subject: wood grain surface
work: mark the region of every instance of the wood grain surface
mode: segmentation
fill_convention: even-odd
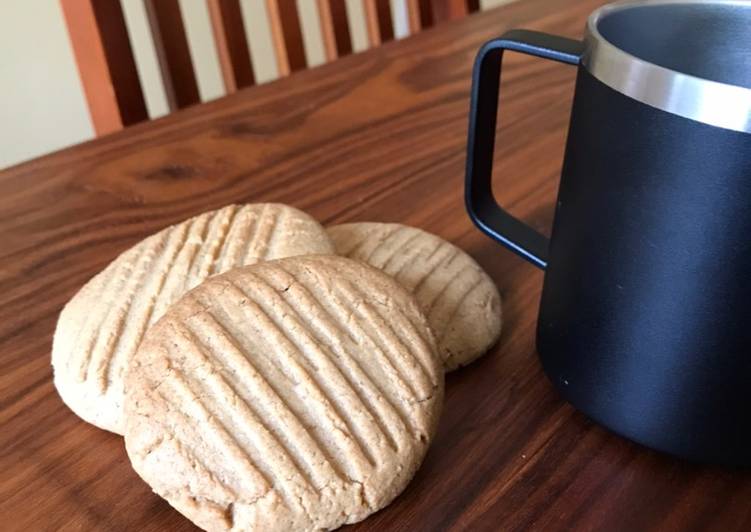
[[[151,492],[129,467],[121,438],[83,423],[65,407],[53,389],[49,357],[52,333],[62,305],[89,278],[126,248],[165,225],[234,201],[282,201],[305,209],[325,223],[363,220],[396,221],[422,227],[450,240],[472,254],[499,284],[504,300],[505,329],[499,345],[476,364],[448,376],[446,403],[437,438],[416,478],[394,504],[352,528],[364,530],[751,530],[751,473],[682,462],[639,447],[598,427],[561,400],[544,377],[534,352],[534,330],[543,273],[490,241],[471,225],[462,202],[470,68],[479,44],[511,27],[527,27],[580,37],[586,15],[600,0],[523,0],[268,84],[256,87],[0,172],[0,527],[4,530],[193,530],[192,525]],[[505,60],[495,185],[499,197],[509,209],[543,231],[550,225],[573,86],[574,68],[510,54]]]

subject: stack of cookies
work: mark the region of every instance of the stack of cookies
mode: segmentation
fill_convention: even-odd
[[[136,472],[177,510],[205,530],[328,530],[359,521],[390,503],[414,476],[436,431],[443,395],[444,373],[477,359],[499,338],[501,324],[500,296],[493,282],[469,255],[432,234],[398,224],[356,223],[324,228],[308,214],[281,204],[249,204],[207,212],[155,234],[123,253],[72,297],[59,318],[52,351],[55,385],[66,404],[81,418],[101,428],[124,435],[128,455]]]

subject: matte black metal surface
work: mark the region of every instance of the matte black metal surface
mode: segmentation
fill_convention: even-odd
[[[538,325],[538,349],[546,371],[565,397],[597,421],[641,443],[692,459],[751,465],[751,237],[751,135],[703,125],[644,105],[611,90],[580,68]]]
[[[527,225],[513,217],[496,203],[491,186],[492,171],[502,58],[504,51],[514,51],[573,65],[578,65],[584,45],[579,41],[528,30],[510,30],[499,38],[488,42],[478,52],[473,71],[473,79],[470,109],[467,156],[465,198],[466,207],[475,224],[484,232],[514,252],[543,269],[547,263],[548,239]]]
[[[738,465],[751,465],[751,134],[706,125],[641,103],[601,83],[580,65],[551,244],[539,234],[495,205],[490,186],[501,49],[510,48],[557,59],[554,53],[538,51],[559,45],[561,55],[572,43],[536,36],[526,47],[514,42],[525,35],[515,34],[489,43],[479,52],[474,76],[467,166],[466,199],[469,216],[487,234],[546,271],[538,328],[538,350],[546,372],[565,398],[596,421],[637,442],[690,459]]]

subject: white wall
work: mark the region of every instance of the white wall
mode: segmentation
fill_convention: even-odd
[[[93,131],[59,5],[56,0],[0,1],[0,168],[93,137]]]
[[[0,168],[5,167],[92,138],[94,134],[58,0],[0,0]],[[201,98],[205,101],[222,96],[224,92],[205,0],[179,0],[193,59]],[[149,113],[152,118],[166,114],[168,109],[152,39],[149,31],[142,0],[121,0]],[[256,78],[260,83],[277,77],[264,0],[241,0],[242,13],[248,36]],[[324,62],[324,54],[314,0],[296,0],[300,13],[307,58],[310,65],[315,66]],[[362,0],[347,0],[347,8],[355,52],[367,48],[367,41]],[[405,0],[391,0],[397,38],[408,34]],[[511,0],[483,0],[483,10]]]

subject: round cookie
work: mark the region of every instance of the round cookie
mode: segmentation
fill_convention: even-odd
[[[124,430],[123,407],[124,375],[130,360],[148,327],[156,321],[173,301],[210,276],[237,266],[288,256],[332,252],[333,248],[322,226],[307,214],[288,206],[279,204],[229,205],[218,210],[204,213],[154,234],[124,252],[84,286],[67,304],[60,315],[53,340],[52,357],[55,385],[64,402],[81,418],[101,428],[122,434]]]
[[[125,445],[134,469],[156,492],[197,525],[208,530],[324,530],[359,521],[386,505],[402,491],[418,468],[435,431],[443,396],[443,368],[429,327],[412,296],[390,277],[364,264],[334,255],[287,258],[236,269],[208,280],[176,302],[147,333],[134,359],[127,380]]]
[[[496,285],[471,256],[449,242],[420,229],[393,223],[348,223],[326,228],[338,254],[365,262],[389,274],[414,294],[429,322],[437,339],[439,350],[442,354],[446,371],[450,371],[471,362],[486,352],[500,337],[502,320],[501,313],[501,299]]]

